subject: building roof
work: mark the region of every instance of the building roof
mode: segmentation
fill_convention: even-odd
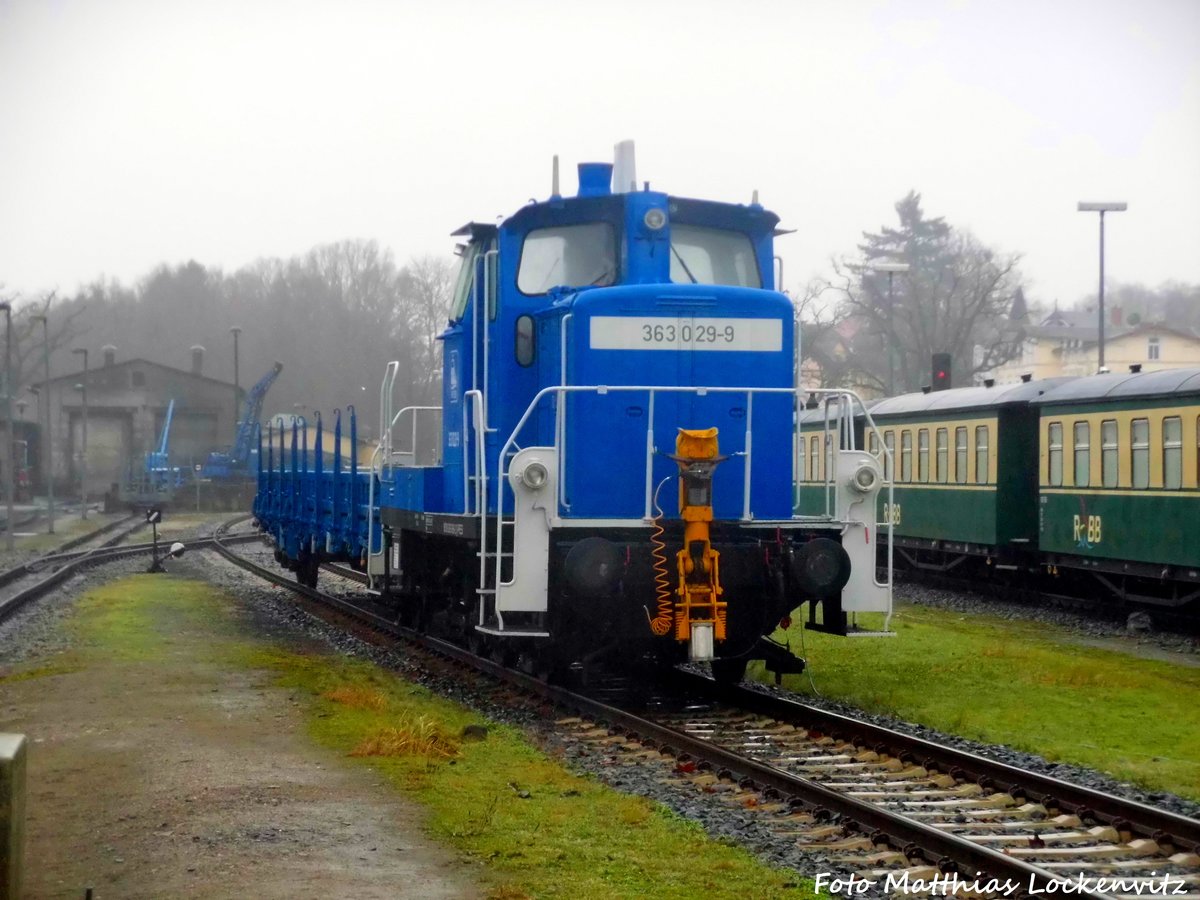
[[[99,373],[136,366],[151,368],[192,379],[233,389],[233,383],[203,375],[199,375],[187,370],[179,369],[158,363],[142,358],[135,358],[107,365],[89,367],[88,372],[89,376]],[[84,373],[81,369],[73,373],[68,373],[49,378],[48,383],[53,384],[63,381],[78,381],[82,379]],[[40,387],[43,381],[34,382],[34,386]]]

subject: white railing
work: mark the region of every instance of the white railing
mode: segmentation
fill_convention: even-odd
[[[714,394],[739,394],[747,397],[743,450],[731,454],[742,458],[744,475],[742,521],[748,524],[755,521],[750,506],[753,454],[753,400],[758,395],[799,397],[795,388],[666,386],[658,385],[561,385],[544,387],[535,395],[501,447],[496,460],[496,509],[494,515],[486,512],[486,493],[477,490],[476,514],[481,518],[480,585],[500,584],[502,559],[502,530],[504,522],[506,470],[510,456],[521,449],[518,438],[539,406],[549,397],[556,397],[556,419],[564,414],[566,396],[573,394],[643,393],[649,395],[644,456],[644,506],[642,524],[649,524],[653,518],[653,464],[657,450],[654,439],[655,417],[655,399],[658,394],[692,394],[699,397]],[[879,432],[869,412],[856,393],[842,389],[813,389],[807,393],[825,401],[828,429],[829,405],[836,404],[842,414],[838,428],[839,450],[855,450],[853,419],[856,406],[864,417],[865,426],[878,436]],[[786,520],[769,520],[772,524],[797,523],[846,528],[854,523],[840,515],[841,510],[828,510],[824,516],[801,516],[794,513]],[[565,431],[556,424],[554,435],[559,484],[569,466]],[[888,585],[892,568],[892,526],[890,518],[886,523],[888,538]],[[489,552],[487,520],[493,519],[497,546],[494,554]],[[802,405],[796,402],[793,408],[793,432],[798,430]],[[486,562],[494,558],[494,580],[487,580]],[[892,484],[888,482],[888,505],[892,507]],[[826,479],[832,479],[831,466],[826,465]],[[793,482],[800,475],[793,470]],[[875,514],[873,509],[869,521],[873,522]],[[620,520],[624,525],[636,523]]]

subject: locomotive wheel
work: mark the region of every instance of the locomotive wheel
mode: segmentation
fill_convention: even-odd
[[[713,678],[719,684],[730,685],[740,683],[744,678],[748,664],[748,658],[718,658],[712,660],[711,667]]]

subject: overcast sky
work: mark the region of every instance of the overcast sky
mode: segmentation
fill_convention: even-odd
[[[194,260],[232,270],[260,256],[290,256],[321,242],[370,237],[406,257],[451,251],[450,231],[470,219],[489,221],[549,192],[551,155],[559,153],[571,192],[578,160],[610,160],[614,141],[636,139],[639,177],[673,194],[748,203],[753,190],[797,232],[779,242],[791,288],[826,270],[829,256],[852,253],[862,230],[895,223],[893,204],[911,188],[922,193],[926,211],[972,231],[997,250],[1021,253],[1032,299],[1070,304],[1097,287],[1097,216],[1075,212],[1078,200],[1125,200],[1130,211],[1108,216],[1108,278],[1155,285],[1170,279],[1200,282],[1200,7],[1198,0],[844,0],[637,2],[225,2],[0,0],[0,283],[27,296],[51,287],[66,293],[102,275],[133,283],[158,263]]]

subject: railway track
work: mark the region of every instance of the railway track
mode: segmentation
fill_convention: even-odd
[[[575,741],[595,743],[628,762],[654,766],[704,792],[721,794],[727,802],[758,811],[774,832],[830,859],[839,869],[886,893],[903,888],[971,896],[1019,896],[1058,892],[1126,900],[1152,893],[1200,899],[1200,822],[1032,772],[748,688],[718,686],[708,678],[676,671],[649,695],[631,698],[611,689],[585,693],[550,684],[475,655],[454,643],[403,628],[368,599],[358,603],[303,587],[284,575],[243,558],[227,546],[219,530],[214,545],[231,563],[350,617],[376,631],[404,639],[513,685],[566,711],[559,723]],[[359,582],[363,576],[344,567],[328,566],[330,572]]]
[[[0,623],[23,607],[41,597],[83,569],[119,559],[151,553],[155,545],[151,542],[118,546],[130,536],[145,527],[146,521],[140,516],[134,515],[109,524],[98,530],[67,542],[56,552],[33,559],[0,573]],[[214,538],[202,538],[189,541],[188,547],[192,550],[213,546]],[[227,536],[225,542],[234,542],[259,539],[257,535]],[[160,552],[165,552],[166,543],[160,539],[158,546]],[[250,517],[244,516],[235,521],[241,521]]]

